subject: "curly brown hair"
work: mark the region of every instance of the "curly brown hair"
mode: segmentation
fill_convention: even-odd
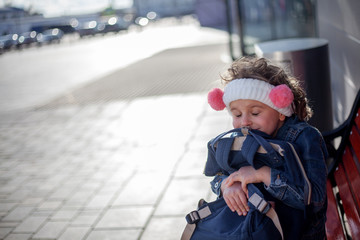
[[[226,84],[233,80],[243,78],[252,78],[264,81],[269,83],[274,86],[285,84],[290,88],[294,95],[294,99],[292,107],[295,114],[302,120],[307,120],[311,118],[312,114],[312,110],[309,106],[305,91],[300,84],[299,80],[287,73],[281,68],[271,63],[268,59],[251,56],[247,56],[238,59],[234,61],[230,67],[221,77],[225,84]]]

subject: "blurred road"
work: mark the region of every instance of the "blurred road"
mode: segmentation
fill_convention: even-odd
[[[209,178],[202,175],[207,152],[206,144],[209,139],[231,127],[230,119],[226,112],[216,112],[210,109],[206,101],[206,92],[217,83],[221,71],[226,67],[228,58],[225,33],[217,30],[203,29],[192,22],[191,24],[177,23],[158,24],[143,31],[90,39],[70,40],[59,45],[9,52],[0,57],[0,239],[9,240],[105,240],[179,240],[185,225],[185,215],[196,208],[199,198],[213,199],[214,195],[210,193]]]
[[[182,24],[170,19],[151,26],[142,30],[132,29],[128,32],[123,32],[117,35],[110,35],[85,39],[67,39],[59,45],[55,45],[10,52],[0,56],[0,113],[22,109],[29,109],[46,102],[58,95],[63,94],[104,76],[112,72],[167,49],[208,44],[225,44],[228,38],[224,32],[212,29],[201,29],[193,19],[185,19]]]

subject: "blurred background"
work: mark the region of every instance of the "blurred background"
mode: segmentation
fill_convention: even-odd
[[[207,154],[206,144],[212,137],[232,127],[227,111],[215,112],[207,106],[206,94],[211,88],[220,86],[220,75],[235,59],[245,55],[259,54],[258,49],[269,42],[277,47],[268,55],[274,59],[295,55],[305,61],[300,64],[290,58],[281,60],[299,69],[299,78],[309,72],[311,76],[306,78],[310,102],[321,109],[329,109],[330,116],[315,111],[320,128],[325,121],[330,123],[330,128],[336,127],[346,119],[360,85],[360,16],[360,1],[355,0],[99,0],[0,0],[0,239],[10,240],[19,239],[123,239],[160,240],[179,239],[185,224],[185,215],[195,209],[199,198],[214,199],[209,183],[211,179],[201,175]],[[308,39],[315,40],[326,39],[326,53],[319,58],[304,49],[288,51],[284,42],[295,39],[304,42]],[[328,98],[315,99],[325,92]]]
[[[149,1],[141,0],[119,0],[85,1],[55,0],[51,1],[33,0],[0,0],[0,53],[3,61],[7,62],[5,53],[36,46],[37,48],[55,43],[72,44],[79,44],[80,39],[94,37],[101,42],[100,38],[111,38],[109,34],[118,33],[123,39],[132,33],[147,30],[155,26],[160,27],[180,25],[185,26],[196,26],[203,30],[216,29],[223,37],[220,42],[226,39],[228,51],[224,52],[233,60],[243,55],[254,54],[254,44],[278,39],[299,38],[323,38],[329,41],[329,58],[332,88],[338,90],[331,93],[332,97],[331,104],[333,109],[335,126],[343,121],[343,116],[347,115],[352,101],[359,86],[359,71],[356,64],[359,54],[359,28],[356,24],[360,21],[355,12],[360,9],[359,3],[354,0],[349,0],[342,2],[334,0],[329,2],[320,0],[273,0],[269,1],[261,0],[252,1],[248,0],[153,0]],[[186,38],[191,38],[184,30],[183,39],[172,41],[173,45],[186,43]],[[143,37],[143,43],[151,41],[151,46],[155,46],[160,41],[152,41],[150,37]],[[4,70],[9,69],[2,63],[3,76],[9,76]],[[204,39],[215,42],[210,36]],[[140,48],[133,43],[132,48]],[[33,56],[39,52],[32,52]],[[86,45],[86,40],[81,42]]]

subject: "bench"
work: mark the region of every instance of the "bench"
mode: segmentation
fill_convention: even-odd
[[[327,240],[354,239],[352,240],[360,239],[360,162],[360,89],[356,97],[350,114],[346,121],[334,130],[322,133],[329,152],[328,167],[329,173],[327,183],[327,191],[328,203],[326,227]],[[340,139],[340,143],[336,144],[336,139]]]

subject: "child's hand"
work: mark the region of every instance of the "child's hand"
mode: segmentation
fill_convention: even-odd
[[[242,188],[242,189],[246,194],[248,198],[248,193],[247,184],[252,183],[258,183],[262,182],[269,186],[271,179],[270,167],[265,166],[257,170],[250,166],[246,166],[241,168],[237,171],[233,173],[225,180],[223,184],[229,187],[236,183],[237,182],[241,182]]]
[[[232,186],[227,186],[223,183],[221,187],[223,197],[229,208],[234,212],[236,211],[240,216],[243,215],[245,216],[249,210],[249,208],[247,198],[245,193],[242,189],[241,184],[240,182],[236,182],[231,185]]]

